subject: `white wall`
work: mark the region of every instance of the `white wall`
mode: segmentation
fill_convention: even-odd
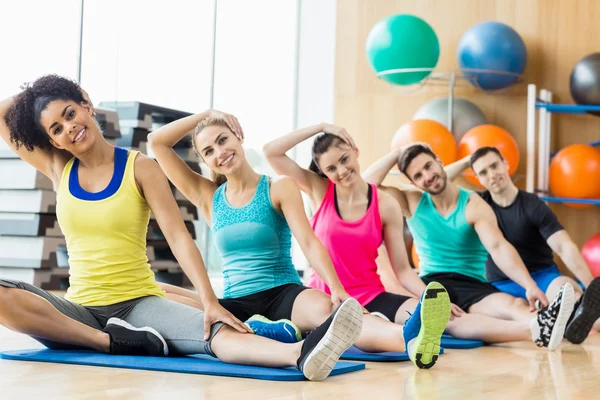
[[[300,0],[300,29],[299,52],[297,115],[297,128],[324,122],[333,122],[334,114],[334,83],[337,0]],[[296,147],[291,154],[301,166],[306,167],[310,164],[312,140],[308,140]],[[293,260],[297,268],[306,270],[308,263],[295,240],[292,252]],[[309,203],[305,197],[305,204],[308,215],[312,215],[309,208]]]

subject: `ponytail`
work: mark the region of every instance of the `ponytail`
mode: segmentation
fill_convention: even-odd
[[[217,186],[218,187],[224,184],[227,180],[226,176],[217,173],[212,170],[211,171],[211,178],[212,180]]]
[[[326,178],[327,178],[326,176],[321,170],[318,166],[314,158],[311,161],[311,162],[308,169],[316,174],[321,177]]]

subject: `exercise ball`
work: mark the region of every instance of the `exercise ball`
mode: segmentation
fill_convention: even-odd
[[[578,62],[573,69],[570,76],[570,89],[571,95],[575,103],[583,105],[600,105],[600,53],[594,53],[585,57]],[[595,115],[600,115],[600,112],[590,112]]]
[[[549,184],[551,192],[557,197],[580,198],[586,198],[595,199],[600,198],[600,150],[586,144],[575,144],[566,147],[561,150],[552,158],[549,171]],[[568,206],[576,208],[585,208],[592,207],[592,205],[583,204],[565,203]]]
[[[470,83],[485,90],[496,90],[508,87],[517,81],[519,75],[523,73],[527,62],[527,50],[524,42],[518,33],[508,25],[494,21],[488,21],[476,25],[469,29],[462,37],[458,45],[457,53],[458,63],[463,73]],[[497,71],[498,74],[481,72],[475,70],[486,70]]]
[[[415,142],[424,142],[428,144],[436,155],[440,157],[444,165],[448,165],[456,161],[456,142],[454,138],[444,125],[432,120],[411,120],[400,127],[393,137],[391,147],[393,149]]]
[[[455,98],[453,102],[453,121],[452,132],[456,140],[460,140],[465,133],[476,126],[487,124],[486,117],[479,107],[467,99],[459,98]],[[420,107],[414,115],[412,119],[427,119],[436,121],[448,127],[448,107],[449,99],[445,97],[432,100]]]
[[[413,268],[418,269],[419,269],[419,265],[420,259],[416,249],[416,246],[413,244],[411,251],[411,257]]]
[[[582,255],[589,267],[591,272],[594,277],[600,277],[600,232],[589,238],[584,245],[582,249]]]
[[[439,57],[439,44],[437,36],[431,26],[422,19],[412,15],[402,14],[396,14],[382,19],[376,23],[369,33],[366,42],[366,54],[369,64],[376,73],[393,69],[424,68],[435,68]],[[382,75],[381,79],[396,85],[411,85],[419,82],[429,75],[432,71],[416,72],[386,75]]]
[[[499,126],[489,124],[485,125],[481,125],[472,129],[463,136],[458,145],[457,158],[460,159],[472,154],[480,148],[489,146],[496,147],[507,161],[509,165],[509,174],[513,175],[518,168],[520,155],[517,142],[509,132]],[[467,169],[464,174],[465,178],[475,185],[481,186],[472,169]]]

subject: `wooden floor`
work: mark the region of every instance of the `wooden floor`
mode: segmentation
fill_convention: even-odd
[[[577,346],[566,343],[555,352],[538,349],[531,343],[521,343],[470,350],[447,350],[432,370],[417,370],[410,362],[390,363],[367,363],[366,370],[330,378],[322,382],[274,382],[257,380],[119,369],[0,360],[0,399],[134,399],[159,398],[200,400],[205,399],[363,399],[367,400],[390,399],[528,399],[591,399],[600,397],[600,334],[589,337],[584,346]],[[41,347],[35,340],[0,327],[0,350],[5,350]]]

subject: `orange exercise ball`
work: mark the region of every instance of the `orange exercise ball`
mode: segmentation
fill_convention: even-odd
[[[419,269],[419,265],[420,259],[416,250],[416,246],[413,244],[411,252],[411,257],[413,265],[413,266],[415,269]]]
[[[392,140],[391,147],[394,149],[415,142],[425,142],[431,147],[433,151],[442,161],[445,166],[456,161],[456,141],[453,135],[444,125],[432,120],[423,119],[421,120],[412,120],[402,125],[395,134]]]
[[[457,157],[460,159],[472,154],[480,148],[491,146],[496,147],[507,161],[509,165],[509,174],[513,175],[518,168],[520,155],[518,145],[516,141],[510,133],[504,129],[495,125],[487,124],[475,127],[468,131],[461,139],[458,145]],[[467,180],[476,185],[481,186],[472,169],[465,170],[464,176]]]
[[[584,198],[596,199],[600,198],[600,150],[586,144],[576,144],[565,147],[561,150],[552,158],[549,171],[549,184],[551,192],[557,197]],[[565,203],[568,206],[575,208],[587,208],[593,206],[585,204]]]

